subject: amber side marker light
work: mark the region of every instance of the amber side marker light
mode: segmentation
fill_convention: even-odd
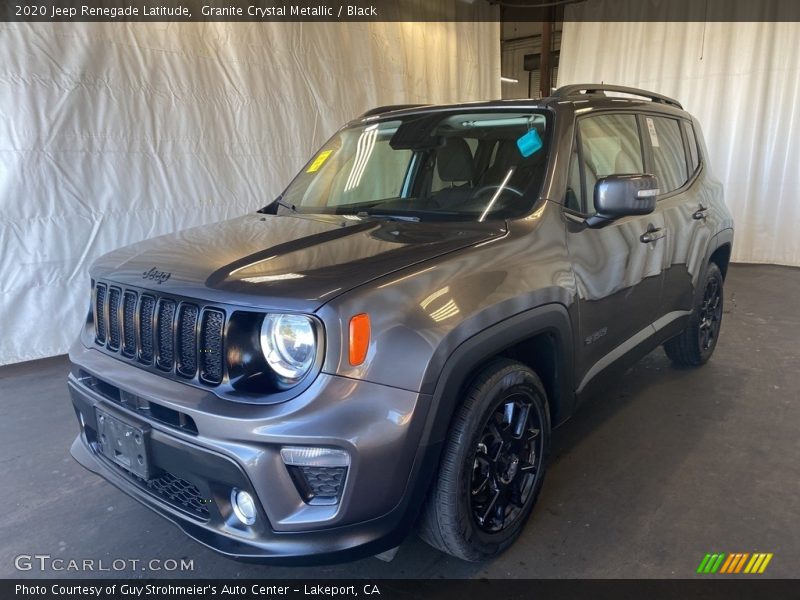
[[[370,322],[369,315],[365,313],[361,313],[352,317],[349,326],[349,361],[352,366],[357,366],[363,363],[367,354],[370,338]]]

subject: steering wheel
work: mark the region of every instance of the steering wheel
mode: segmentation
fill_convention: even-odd
[[[489,184],[491,185],[486,185],[478,189],[472,196],[471,201],[473,201],[481,197],[488,192],[502,188],[504,191],[507,190],[511,192],[520,198],[524,197],[524,192],[515,187],[509,186],[508,185],[504,186],[500,184]]]

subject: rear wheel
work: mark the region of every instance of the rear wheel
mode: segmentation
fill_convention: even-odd
[[[545,390],[538,376],[523,364],[507,359],[498,359],[483,369],[467,392],[465,400],[457,411],[446,443],[438,477],[424,510],[420,526],[420,536],[434,547],[464,560],[478,561],[494,557],[511,545],[521,532],[540,491],[545,471],[544,459],[550,436],[550,422]]]
[[[699,366],[707,362],[713,353],[718,340],[723,311],[723,279],[721,271],[715,263],[710,263],[706,273],[703,293],[689,324],[684,331],[664,344],[664,350],[673,363],[682,366]]]

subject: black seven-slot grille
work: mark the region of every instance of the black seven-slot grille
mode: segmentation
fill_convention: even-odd
[[[183,377],[191,379],[197,377],[200,382],[209,385],[219,384],[223,377],[223,335],[225,315],[221,309],[207,306],[202,308],[191,302],[181,301],[98,281],[95,286],[94,303],[95,343],[109,351],[165,372],[174,372]]]

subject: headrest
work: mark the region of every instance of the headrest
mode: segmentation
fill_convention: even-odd
[[[445,145],[439,148],[437,155],[437,167],[439,176],[442,181],[453,182],[472,181],[474,178],[474,164],[472,154],[466,141],[463,138],[451,137],[445,139]]]

